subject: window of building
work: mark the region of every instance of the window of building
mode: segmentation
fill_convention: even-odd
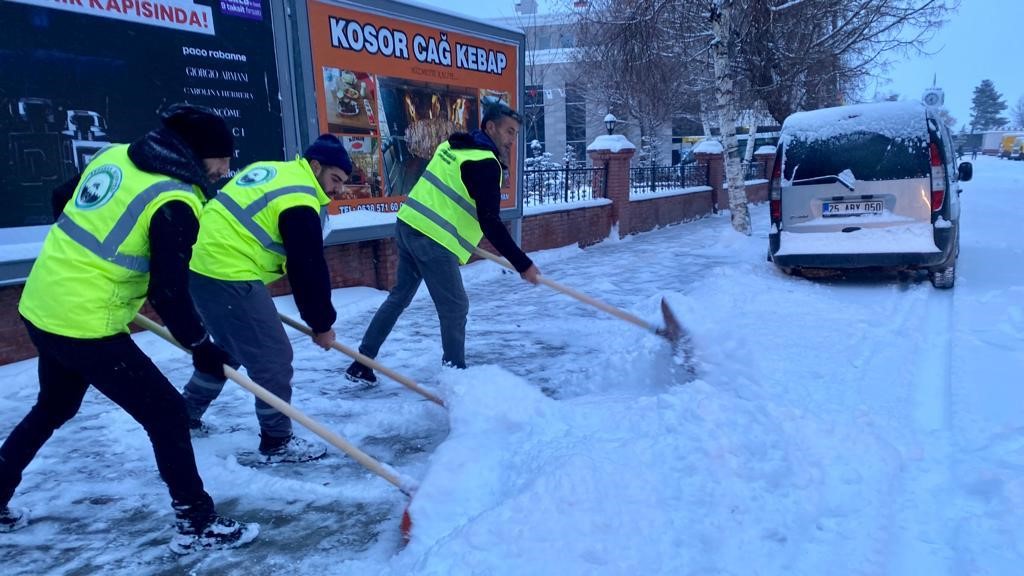
[[[681,117],[674,117],[672,120],[672,164],[687,163],[693,161],[692,148],[695,142],[699,139],[703,132],[703,127],[700,122],[692,119]]]
[[[533,156],[531,143],[535,140],[540,143],[540,152],[545,151],[544,90],[542,85],[528,85],[525,90],[524,109],[524,124],[523,128],[527,153]]]
[[[565,138],[567,146],[572,146],[575,154],[576,160],[581,162],[585,161],[586,137],[586,105],[582,88],[573,84],[566,84],[565,93],[565,112],[566,116],[565,129]]]

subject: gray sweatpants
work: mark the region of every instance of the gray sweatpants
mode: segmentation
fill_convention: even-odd
[[[392,330],[399,317],[411,302],[421,282],[425,282],[438,314],[443,352],[442,362],[465,369],[465,330],[469,307],[469,302],[464,287],[457,257],[446,248],[399,219],[396,225],[396,241],[398,252],[397,280],[388,297],[375,314],[363,337],[358,351],[371,358],[376,358],[380,348]]]
[[[190,290],[197,309],[214,341],[226,351],[235,362],[245,367],[248,374],[254,381],[286,402],[291,402],[291,389],[293,351],[268,290],[261,281],[223,281],[192,272],[190,279]],[[184,389],[183,395],[190,418],[199,419],[224,387],[226,380],[196,371]],[[263,436],[284,437],[291,435],[292,424],[289,418],[258,398],[254,401],[256,414]]]

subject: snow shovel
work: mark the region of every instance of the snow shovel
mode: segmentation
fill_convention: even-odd
[[[411,498],[417,487],[416,482],[408,477],[401,476],[393,468],[378,461],[278,397],[230,366],[223,365],[226,376],[271,406],[308,429],[361,464],[366,469],[387,481]],[[182,350],[191,353],[174,339],[169,330],[156,322],[140,314],[136,314],[133,322],[152,332]],[[401,523],[401,528],[404,540],[408,542],[412,524],[407,505]]]
[[[680,354],[688,371],[693,372],[692,361],[692,344],[689,333],[680,324],[663,297],[661,304],[661,309],[664,320],[664,327],[658,327],[634,315],[561,284],[540,276],[539,282],[553,289],[664,338],[670,342],[675,352]],[[514,267],[505,259],[478,247],[473,250],[476,255],[494,262],[504,267],[515,271]]]
[[[332,344],[332,348],[341,352],[364,365],[384,374],[417,393],[443,407],[445,406],[443,400],[429,391],[423,388],[414,381],[388,368],[374,360],[336,341]],[[303,323],[279,312],[279,317],[283,323],[311,337],[313,336],[313,331]]]

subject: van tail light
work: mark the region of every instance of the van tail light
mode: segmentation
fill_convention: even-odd
[[[769,200],[770,204],[770,218],[773,223],[781,222],[781,162],[777,159],[774,165],[771,180]]]
[[[930,147],[931,185],[931,206],[933,212],[937,212],[942,209],[946,192],[946,169],[936,142],[931,142]]]

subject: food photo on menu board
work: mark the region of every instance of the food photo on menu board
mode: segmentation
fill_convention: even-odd
[[[342,141],[351,158],[353,165],[353,171],[348,181],[342,188],[340,195],[333,199],[346,201],[373,198],[379,198],[383,196],[380,168],[380,155],[379,138],[368,136],[341,136]]]
[[[382,149],[384,161],[385,189],[388,196],[406,196],[425,169],[437,146],[455,132],[467,132],[476,129],[479,124],[479,110],[476,91],[468,88],[389,78],[378,78],[382,106],[381,131]]]
[[[377,123],[376,112],[377,108],[375,83],[372,76],[366,73],[329,67],[323,69],[328,126],[331,132],[346,134],[372,134],[377,132]]]

